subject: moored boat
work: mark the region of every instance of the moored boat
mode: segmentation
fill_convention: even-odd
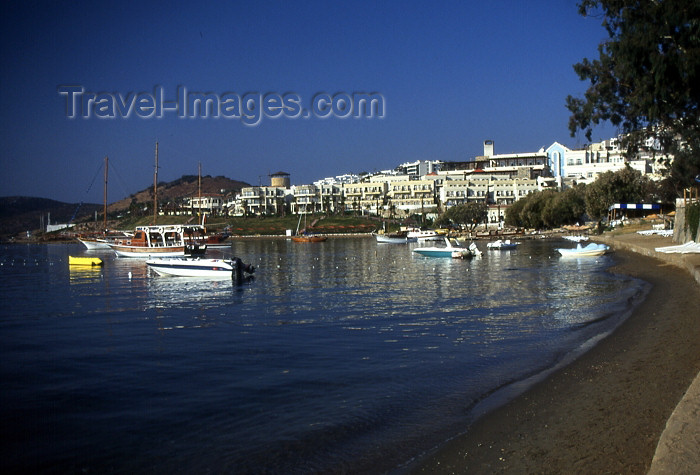
[[[377,233],[373,234],[377,242],[378,243],[401,244],[412,242],[417,242],[418,239],[414,237],[409,237],[407,232],[398,232],[394,233]]]
[[[292,242],[323,242],[327,240],[327,237],[318,235],[308,234],[304,234],[300,235],[291,237]]]
[[[563,257],[593,257],[600,256],[604,254],[608,251],[609,247],[604,244],[591,243],[584,247],[582,247],[579,243],[576,248],[558,248],[557,250],[561,255]]]
[[[503,250],[516,248],[519,243],[513,242],[509,240],[499,240],[494,241],[487,244],[487,249],[499,249]]]
[[[440,241],[443,237],[437,231],[433,230],[423,230],[415,228],[408,230],[407,235],[410,238],[415,238],[418,240],[433,240]]]
[[[134,236],[116,240],[109,245],[119,257],[139,258],[160,257],[171,257],[184,256],[188,254],[203,254],[206,250],[206,244],[202,244],[196,239],[196,235],[202,231],[202,227],[198,225],[164,225],[162,226],[140,226],[135,229]]]
[[[445,246],[440,246],[420,247],[413,249],[413,252],[428,257],[435,257],[466,258],[481,254],[473,243],[468,247],[465,246],[456,239],[451,239],[447,237],[444,237]]]
[[[77,238],[79,242],[83,244],[87,250],[99,250],[110,249],[109,243],[106,239],[100,238],[81,237],[83,236]]]
[[[159,258],[146,260],[146,264],[158,274],[162,276],[197,277],[220,278],[229,278],[238,279],[243,278],[247,275],[252,275],[255,271],[254,266],[244,264],[240,259],[213,259],[191,258]]]
[[[92,267],[97,266],[103,266],[103,261],[99,258],[93,257],[69,256],[69,266],[88,266]]]

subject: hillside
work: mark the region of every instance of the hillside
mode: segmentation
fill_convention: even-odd
[[[26,197],[0,197],[0,236],[12,236],[29,230],[34,231],[39,229],[42,222],[46,226],[49,212],[51,217],[51,223],[68,223],[73,217],[73,222],[77,222],[94,219],[96,209],[101,217],[103,204],[77,204],[65,203],[46,198]],[[158,183],[158,199],[160,207],[198,194],[198,177],[194,175],[187,175],[168,183]],[[216,193],[226,195],[239,191],[250,184],[220,176],[215,177],[205,176],[201,178],[202,194]],[[150,204],[153,200],[153,189],[151,187],[108,205],[108,215],[126,210],[131,206],[146,203]]]
[[[43,224],[47,225],[49,212],[51,223],[67,223],[75,215],[74,221],[86,219],[93,217],[95,210],[102,211],[103,205],[85,203],[81,205],[76,203],[65,203],[45,198],[27,197],[18,197],[0,197],[0,235],[8,236],[29,230],[33,231],[40,228],[41,221],[43,216]]]
[[[198,192],[198,177],[195,175],[187,175],[168,183],[159,183],[158,188],[158,200],[161,205],[180,199],[197,196]],[[226,195],[235,192],[239,192],[244,187],[252,186],[247,183],[235,180],[222,176],[212,177],[208,175],[202,177],[201,181],[202,189],[202,194],[209,194],[214,193]],[[112,204],[108,205],[108,213],[123,211],[127,209],[134,203],[151,203],[153,200],[153,188],[149,187]]]

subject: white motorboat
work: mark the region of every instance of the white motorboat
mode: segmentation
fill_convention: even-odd
[[[584,247],[579,243],[576,248],[560,248],[556,250],[561,254],[562,257],[591,257],[600,256],[606,253],[609,249],[608,245],[602,244],[591,243]]]
[[[511,242],[510,240],[500,240],[487,243],[487,249],[499,249],[503,250],[512,249],[516,248],[519,243],[515,242]]]
[[[99,238],[77,237],[78,241],[84,245],[87,250],[103,250],[110,249],[109,242],[105,239]]]
[[[411,242],[417,242],[418,239],[414,237],[409,237],[406,232],[398,232],[396,233],[377,233],[373,234],[377,242],[378,243],[401,244],[405,244]]]
[[[418,240],[434,240],[439,241],[443,237],[439,233],[434,230],[423,230],[415,228],[408,230],[407,235],[410,238],[414,238]]]
[[[158,274],[164,276],[197,277],[220,278],[241,278],[246,274],[253,274],[255,270],[253,266],[244,264],[238,259],[212,259],[190,258],[170,258],[160,259],[147,259],[146,264]]]
[[[570,235],[568,236],[563,236],[564,239],[574,242],[583,242],[588,241],[589,238],[587,236],[579,235]]]
[[[462,258],[466,258],[481,254],[481,253],[473,242],[469,247],[465,246],[456,239],[451,239],[447,237],[444,237],[445,246],[420,247],[413,249],[413,252],[428,257],[441,257]]]

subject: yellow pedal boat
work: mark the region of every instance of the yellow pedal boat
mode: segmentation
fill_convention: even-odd
[[[103,265],[103,261],[97,257],[79,257],[69,256],[69,265],[74,266],[72,265],[79,266],[99,266]]]

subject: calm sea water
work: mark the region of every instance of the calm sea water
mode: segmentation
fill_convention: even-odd
[[[469,426],[475,415],[503,400],[517,384],[554,366],[616,325],[645,287],[641,282],[606,273],[614,258],[560,259],[554,248],[571,246],[563,241],[526,241],[515,251],[485,251],[483,257],[469,261],[420,257],[410,252],[411,245],[379,245],[367,238],[344,238],[315,245],[281,240],[236,241],[232,252],[259,267],[255,281],[238,287],[231,282],[150,276],[143,261],[114,258],[110,252],[91,252],[107,261],[102,269],[68,269],[68,255],[89,255],[80,245],[17,245],[0,247],[0,405],[2,441],[0,468],[3,472],[96,473],[253,473],[386,472],[395,470]]]

